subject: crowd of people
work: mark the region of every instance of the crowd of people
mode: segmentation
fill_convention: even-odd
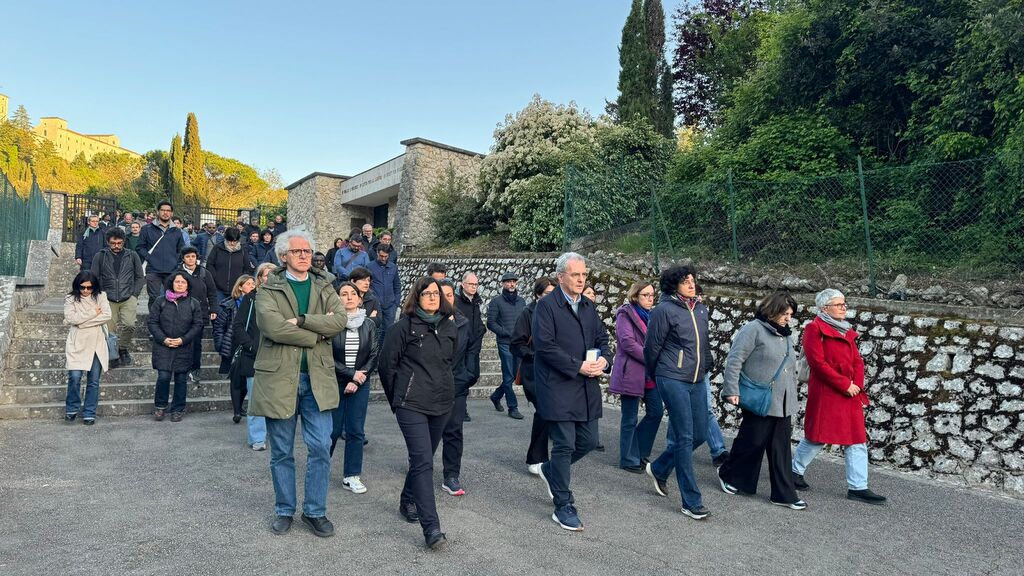
[[[598,423],[603,414],[601,378],[610,376],[609,392],[621,396],[619,467],[628,473],[647,474],[657,495],[670,495],[669,479],[675,475],[683,514],[699,521],[709,515],[694,473],[693,452],[707,441],[722,492],[755,495],[763,459],[768,459],[770,503],[800,511],[808,506],[798,493],[809,488],[803,474],[825,443],[845,447],[848,499],[877,504],[886,500],[868,489],[864,367],[842,293],[829,289],[816,295],[817,316],[806,326],[799,355],[790,336],[797,303],[787,291],[770,294],[759,303],[754,318],[737,331],[721,368],[721,398],[741,409],[743,421],[729,451],[712,410],[711,374],[716,364],[709,341],[709,312],[694,267],[678,266],[665,270],[655,282],[636,281],[615,314],[616,352],[598,312],[586,258],[570,251],[556,259],[554,276],[534,279],[529,304],[518,292],[520,277],[510,270],[498,278],[503,290],[484,306],[478,274],[470,270],[454,282],[443,263],[434,263],[403,292],[390,233],[377,236],[368,224],[322,255],[306,230],[252,230],[247,245],[243,229],[226,229],[221,241],[192,242],[174,222],[172,205],[162,201],[134,250],[129,249],[124,228],[114,225],[104,232],[105,247],[80,253],[82,267],[66,299],[68,392],[65,419],[95,423],[100,375],[115,363],[129,366],[137,300],[144,285],[149,293],[153,368],[157,370],[153,418],[180,422],[186,413],[188,381],[199,379],[203,330],[212,323],[220,373],[229,375],[234,423],[247,419],[247,443],[255,452],[270,449],[270,468],[275,495],[273,533],[289,532],[297,507],[294,441],[299,420],[307,453],[301,520],[319,537],[335,534],[326,512],[331,460],[342,441],[343,488],[359,495],[369,490],[363,478],[364,429],[372,379],[378,377],[406,444],[409,465],[398,501],[400,516],[419,525],[429,549],[446,545],[435,501],[433,459],[442,444],[442,491],[456,497],[467,493],[461,475],[468,393],[480,378],[480,353],[487,330],[495,334],[501,366],[501,382],[489,396],[495,409],[521,421],[515,386],[535,408],[525,459],[528,471],[538,477],[553,505],[552,520],[567,531],[584,529],[571,487],[572,465],[600,446]],[[791,439],[801,368],[808,372],[805,435],[793,453]],[[665,413],[668,417],[666,447],[659,455],[653,450]],[[80,248],[100,232],[91,219]],[[80,395],[83,374],[87,379],[84,403]]]

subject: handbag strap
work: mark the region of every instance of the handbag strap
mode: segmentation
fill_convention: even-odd
[[[245,331],[248,332],[250,320],[252,315],[252,311],[255,305],[254,298],[250,300],[250,307],[248,311],[247,318],[245,326]]]
[[[782,371],[787,361],[790,354],[790,342],[788,337],[786,337],[786,343],[787,347],[786,354],[772,378],[771,382],[772,386],[778,378]]]

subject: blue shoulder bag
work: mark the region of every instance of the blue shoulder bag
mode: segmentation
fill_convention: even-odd
[[[768,385],[749,379],[741,370],[739,377],[739,406],[743,409],[762,417],[767,415],[771,406],[773,385],[783,370],[790,353],[790,343],[787,336],[787,351],[785,356]]]

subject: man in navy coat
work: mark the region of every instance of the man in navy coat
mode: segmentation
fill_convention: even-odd
[[[537,409],[549,426],[549,434],[553,444],[550,461],[541,465],[541,477],[546,483],[555,506],[552,519],[564,529],[578,531],[583,529],[570,488],[570,465],[594,449],[597,443],[597,420],[602,414],[602,396],[597,377],[610,371],[612,355],[609,349],[607,331],[598,314],[594,303],[582,295],[588,275],[586,261],[583,256],[570,252],[562,255],[556,260],[556,276],[560,286],[538,302],[533,318],[532,329],[534,350]]]

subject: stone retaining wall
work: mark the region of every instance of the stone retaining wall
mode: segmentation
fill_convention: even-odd
[[[968,307],[919,307],[910,303],[882,303],[850,297],[848,315],[860,334],[860,350],[865,359],[867,390],[872,402],[866,413],[871,462],[899,469],[1002,489],[1024,497],[1024,397],[1024,327],[994,321]],[[433,260],[446,263],[451,278],[458,278],[470,269],[479,274],[481,295],[486,301],[500,292],[500,275],[508,269],[522,275],[520,290],[529,302],[533,278],[553,272],[554,254],[545,254],[519,258],[496,256],[473,258],[403,256],[400,264],[403,286],[408,286]],[[734,332],[753,317],[756,302],[765,292],[709,283],[704,286],[711,315],[712,346],[717,358],[712,380],[715,393],[721,384],[721,370]],[[598,296],[598,310],[614,335],[613,315],[635,277],[628,272],[598,265],[590,271]],[[725,429],[735,429],[739,422],[738,409],[721,404],[716,395],[717,411]],[[813,317],[813,295],[796,295],[802,309],[796,314],[801,326]],[[795,427],[794,440],[802,436],[802,408]],[[617,403],[617,397],[608,395],[607,402]],[[807,391],[801,389],[801,407]]]

